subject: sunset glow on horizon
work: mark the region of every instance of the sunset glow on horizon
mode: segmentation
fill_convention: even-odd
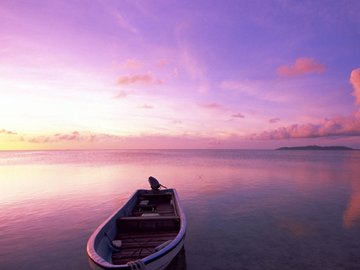
[[[0,5],[0,150],[167,148],[223,148],[270,149],[282,146],[307,145],[344,145],[360,149],[360,1],[337,2],[313,1],[137,1],[17,1],[4,0]]]

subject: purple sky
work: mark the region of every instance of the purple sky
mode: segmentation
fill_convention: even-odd
[[[0,8],[0,149],[122,148],[271,148],[307,144],[360,146],[360,1],[131,1],[35,1],[1,0]]]

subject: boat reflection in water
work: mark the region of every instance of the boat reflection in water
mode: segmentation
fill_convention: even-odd
[[[178,254],[172,261],[169,265],[165,270],[185,270],[187,269],[186,260],[185,247],[183,247]]]

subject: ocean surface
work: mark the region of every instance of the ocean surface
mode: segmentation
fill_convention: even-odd
[[[136,189],[148,187],[147,178],[151,175],[156,177],[166,186],[176,188],[183,204],[188,220],[185,248],[167,270],[224,269],[273,270],[338,269],[360,269],[360,151],[306,151],[190,150],[116,150],[110,151],[28,151],[0,152],[0,270],[17,269],[54,269],[90,269],[86,252],[86,244],[90,235],[105,219],[122,205]]]

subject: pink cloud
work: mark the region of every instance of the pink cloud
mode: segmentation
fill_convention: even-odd
[[[218,142],[212,144],[213,148],[220,144],[220,141],[215,138],[209,137],[204,137],[185,135],[173,136],[157,134],[150,134],[139,136],[120,136],[108,134],[85,132],[80,134],[76,140],[71,138],[75,133],[63,134],[56,134],[48,136],[39,136],[24,140],[33,143],[47,145],[48,148],[55,149],[60,146],[64,149],[64,145],[74,149],[91,148],[98,149],[111,148],[132,149],[136,148],[141,149],[149,148],[149,146],[157,148],[172,148],[181,149],[185,146],[191,148],[199,147],[206,148],[210,146],[209,142]]]
[[[1,131],[0,129],[0,134],[15,135],[18,133],[11,131],[3,129]]]
[[[58,133],[53,135],[45,136],[36,136],[29,139],[28,138],[28,142],[33,143],[55,143],[67,141],[88,141],[92,138],[90,135],[84,135],[80,134],[77,130],[67,134]]]
[[[148,109],[153,109],[154,107],[153,106],[148,104],[145,104],[143,105],[139,108]]]
[[[176,119],[174,119],[169,122],[172,124],[181,124],[182,122],[183,121]]]
[[[326,68],[323,64],[318,63],[314,60],[315,59],[302,57],[302,58],[297,58],[294,64],[280,66],[277,70],[278,75],[283,76],[299,76],[312,73],[321,73],[325,72]]]
[[[350,77],[350,82],[352,85],[354,89],[353,93],[352,94],[355,98],[355,100],[356,104],[360,105],[360,68],[359,68],[352,70]]]
[[[70,134],[59,134],[53,135],[56,137],[61,141],[67,140],[71,141],[75,140],[79,140],[80,139],[80,135],[79,132],[75,131]]]
[[[102,1],[104,7],[114,19],[118,26],[125,30],[134,34],[138,34],[138,29],[131,23],[130,22],[124,15],[120,13],[120,11],[115,9],[115,10],[105,5],[105,0],[103,3]]]
[[[214,103],[208,103],[200,105],[202,108],[211,109],[219,109],[223,107],[219,104],[217,103],[212,102]]]
[[[269,118],[269,123],[276,123],[280,121],[280,119],[278,118],[271,118],[270,120]]]
[[[135,59],[127,59],[126,61],[122,63],[122,67],[123,66],[128,69],[139,69],[143,67],[144,65],[143,63]]]
[[[197,85],[196,90],[200,93],[208,93],[211,87],[209,80],[207,76],[207,69],[205,65],[200,61],[196,54],[187,47],[186,46],[182,48],[178,51],[179,58],[180,70],[185,71]]]
[[[339,117],[331,119],[324,119],[321,123],[315,124],[310,123],[306,124],[296,124],[289,126],[285,127],[281,127],[277,129],[269,131],[265,131],[261,133],[250,136],[253,139],[276,139],[299,138],[311,138],[320,137],[343,136],[360,136],[360,118],[355,116],[349,117]]]
[[[247,81],[231,80],[224,80],[220,85],[221,88],[227,90],[231,90],[235,91],[252,96],[255,96],[260,95],[258,87],[254,82]]]
[[[351,116],[346,117],[340,116],[329,119],[325,119],[321,122],[314,124],[315,123],[299,124],[295,124],[285,127],[281,127],[277,129],[263,132],[251,135],[250,138],[255,139],[276,139],[299,138],[310,138],[323,137],[340,136],[344,137],[351,136],[360,136],[360,108]],[[353,86],[354,90],[352,93],[356,100],[356,103],[360,105],[360,68],[352,70],[350,77],[350,82]]]
[[[118,84],[123,85],[125,85],[138,84],[138,83],[146,85],[160,84],[164,83],[162,81],[155,78],[148,74],[144,74],[142,75],[135,75],[123,76],[118,79]]]
[[[184,48],[179,52],[180,54],[180,63],[182,64],[182,68],[189,74],[192,79],[201,81],[206,80],[206,68],[199,61],[199,60],[192,51],[189,50],[189,48]]]
[[[28,142],[33,143],[47,143],[48,141],[48,137],[44,136],[37,136],[39,137],[35,137],[28,139]]]
[[[120,91],[120,92],[112,98],[116,99],[120,99],[124,98],[128,96],[128,92],[124,91]]]
[[[245,116],[244,115],[240,113],[235,113],[237,114],[234,114],[230,117],[237,118],[245,118]]]
[[[163,68],[168,65],[169,61],[167,59],[161,58],[163,59],[159,59],[156,63],[156,67],[161,68]]]

